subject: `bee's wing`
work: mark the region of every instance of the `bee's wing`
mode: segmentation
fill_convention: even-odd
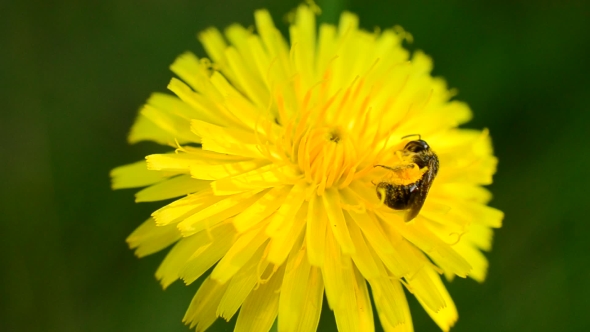
[[[429,188],[424,186],[423,182],[415,191],[411,193],[409,200],[409,209],[406,214],[404,220],[408,222],[415,218],[419,213],[426,199]]]
[[[432,158],[429,162],[429,170],[425,173],[423,178],[420,183],[415,190],[411,192],[408,204],[409,209],[404,218],[406,222],[408,222],[415,218],[419,213],[421,209],[425,202],[427,195],[436,175],[438,171],[438,159]]]

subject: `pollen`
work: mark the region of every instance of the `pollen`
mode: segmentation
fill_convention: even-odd
[[[420,180],[427,171],[429,167],[424,167],[421,169],[414,163],[409,164],[405,164],[395,165],[387,169],[389,171],[382,181],[388,182],[395,185],[409,185],[415,183]]]

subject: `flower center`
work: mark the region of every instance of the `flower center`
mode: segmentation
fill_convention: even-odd
[[[342,184],[346,180],[348,176],[352,176],[354,172],[354,163],[356,152],[353,145],[345,131],[339,127],[323,127],[311,129],[304,134],[299,145],[298,157],[298,164],[309,182],[318,186],[318,192],[320,193],[334,185]]]
[[[341,138],[341,134],[339,129],[338,128],[334,128],[329,134],[329,140],[335,143],[337,143],[339,142]]]

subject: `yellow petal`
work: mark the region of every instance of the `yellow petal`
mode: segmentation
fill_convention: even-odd
[[[250,129],[257,129],[261,120],[265,118],[270,118],[270,112],[262,111],[267,109],[270,100],[267,96],[266,87],[258,86],[249,92],[260,95],[257,98],[262,107],[258,107],[239,91],[221,74],[215,72],[211,77],[211,82],[222,95],[224,99],[224,105],[229,113],[239,120],[241,125]],[[236,66],[233,62],[239,62],[235,52],[230,48],[226,54],[226,58],[231,66]],[[236,72],[236,79],[246,79],[241,76],[248,74],[240,70]]]
[[[323,299],[324,287],[320,269],[315,267],[312,267],[309,274],[308,281],[308,286],[307,290],[304,294],[305,297],[303,305],[303,311],[301,314],[299,322],[296,331],[308,332],[316,331],[319,322],[322,309],[322,303]]]
[[[493,156],[491,142],[488,131],[462,130],[453,130],[441,136],[431,144],[437,144],[437,152],[441,165],[447,165],[447,167],[441,167],[436,180],[445,183],[464,182],[483,185],[492,183],[492,175],[496,172],[497,158]]]
[[[346,299],[346,304],[334,310],[337,325],[339,331],[365,331],[369,332],[374,331],[374,326],[373,311],[366,282],[357,270],[353,268],[352,270],[354,279],[353,282],[354,296]]]
[[[161,283],[164,289],[180,278],[180,272],[183,268],[185,263],[194,252],[197,249],[206,243],[202,237],[192,236],[194,237],[185,238],[181,239],[168,253],[160,265],[156,272],[156,277]]]
[[[243,90],[245,97],[252,101],[252,110],[256,109],[263,110],[267,107],[270,99],[270,95],[267,88],[260,79],[253,67],[248,66],[246,61],[238,52],[235,48],[230,47],[225,50],[225,54],[228,65],[235,75],[235,80],[236,86],[241,87]],[[231,94],[234,98],[239,97],[237,91],[222,83],[226,92]],[[251,113],[252,119],[256,119],[256,113]]]
[[[143,257],[159,251],[167,247],[180,239],[181,237],[180,233],[174,225],[168,226],[156,226],[155,220],[153,218],[149,218],[130,234],[126,240],[131,249],[136,249],[135,254],[139,257]]]
[[[154,93],[150,97],[140,113],[130,132],[129,141],[133,143],[144,140],[151,140],[163,144],[173,145],[176,139],[179,143],[189,142],[198,142],[198,138],[190,132],[189,120],[192,118],[200,119],[199,113],[188,105],[177,98],[173,96],[160,93]]]
[[[192,131],[202,138],[202,146],[204,150],[244,157],[253,158],[267,158],[263,153],[263,148],[256,144],[256,137],[251,133],[241,130],[228,129],[212,125],[195,119],[191,124]]]
[[[188,175],[180,175],[163,181],[142,190],[136,193],[136,202],[148,202],[168,199],[193,193],[200,191],[208,187],[210,182],[190,178]]]
[[[177,153],[157,154],[150,155],[146,157],[147,163],[147,168],[150,170],[161,170],[173,174],[178,174],[182,173],[186,174],[190,173],[192,168],[197,168],[203,165],[221,165],[237,163],[243,163],[237,165],[242,165],[246,163],[243,158],[223,155],[213,152],[204,150],[200,148],[180,147]]]
[[[395,327],[402,327],[399,331],[412,330],[412,325],[411,318],[408,306],[400,281],[387,273],[386,266],[380,261],[376,252],[370,247],[368,247],[368,254],[371,255],[375,263],[379,276],[368,280],[371,286],[373,298],[377,310],[383,327],[387,331],[391,330]]]
[[[280,186],[271,189],[267,192],[258,200],[250,206],[246,208],[234,218],[234,225],[239,233],[243,232],[253,227],[276,211],[282,204],[288,195],[290,187]]]
[[[222,298],[217,311],[217,315],[229,321],[238,310],[247,297],[261,279],[262,274],[266,271],[269,264],[263,257],[264,252],[266,249],[266,245],[262,245],[244,266],[233,276],[225,293]],[[272,266],[268,269],[272,271]]]
[[[429,280],[430,286],[433,286],[438,294],[441,298],[444,305],[437,309],[433,309],[433,307],[428,304],[429,300],[415,288],[416,293],[415,293],[418,300],[430,316],[441,329],[446,332],[454,325],[458,318],[458,314],[455,305],[446,288],[437,274],[432,268],[423,269],[423,272]],[[429,291],[434,293],[434,290]]]
[[[165,289],[177,279],[184,277],[188,280],[187,283],[193,282],[197,278],[221,258],[231,245],[231,239],[235,234],[230,223],[228,222],[211,230],[210,232],[204,231],[187,238],[181,239],[170,251],[160,265],[156,272],[156,278],[160,280]]]
[[[267,234],[272,237],[277,231],[280,228],[284,225],[290,223],[294,219],[296,214],[299,210],[304,201],[306,195],[307,183],[303,180],[301,180],[291,188],[284,202],[275,213],[274,213],[266,230]]]
[[[358,30],[358,26],[359,22],[358,16],[350,12],[342,12],[339,22],[338,27],[338,32],[341,39],[344,35],[349,34]]]
[[[190,52],[185,52],[176,58],[175,62],[169,67],[173,72],[185,82],[189,84],[195,91],[202,93],[210,92],[211,87],[208,80],[211,74],[212,74],[211,65],[207,58],[199,60],[197,56]],[[202,120],[210,122],[211,118],[205,117],[204,118],[196,117]],[[204,116],[203,112],[199,112],[200,116]],[[198,109],[193,108],[196,112]]]
[[[252,61],[253,59],[259,76],[267,87],[271,86],[268,75],[271,64],[271,60],[266,50],[263,46],[260,36],[256,35],[252,35],[248,37],[247,43],[249,50],[252,55]]]
[[[289,47],[282,35],[276,28],[270,15],[267,10],[257,10],[255,13],[255,24],[258,32],[271,58],[275,59],[279,63],[273,69],[273,74],[282,74],[281,76],[285,77],[289,74],[287,70],[288,66],[288,61]]]
[[[385,211],[377,211],[377,213],[383,220],[387,220],[390,224],[395,225],[395,229],[405,238],[429,256],[439,266],[444,270],[462,277],[466,277],[471,269],[471,266],[457,252],[453,250],[449,244],[444,242],[424,226],[424,222],[418,216],[412,223],[406,223],[399,218],[390,215],[390,213]]]
[[[326,235],[327,227],[327,216],[323,207],[322,199],[313,194],[309,202],[308,212],[306,226],[306,240],[308,257],[310,264],[319,267],[323,266],[323,262],[325,261]]]
[[[471,215],[460,209],[452,208],[448,205],[448,200],[441,200],[435,197],[429,198],[428,206],[425,205],[423,209],[420,213],[420,217],[425,227],[442,241],[451,244],[456,243],[473,222]]]
[[[334,59],[337,44],[336,43],[336,28],[332,25],[325,24],[321,24],[319,29],[318,46],[318,56],[316,68],[318,75],[322,75],[327,68],[330,61]]]
[[[296,215],[295,218],[284,222],[278,230],[272,236],[269,248],[268,259],[269,261],[277,266],[283,264],[294,245],[303,235],[302,230],[304,229],[307,212],[307,206],[304,204]]]
[[[326,260],[322,268],[322,273],[328,302],[335,315],[337,326],[339,331],[374,331],[371,305],[369,299],[365,280],[357,271],[352,262],[348,256],[342,256],[340,248],[331,234],[327,236],[326,245]]]
[[[214,165],[200,164],[194,164],[190,166],[190,171],[193,178],[207,180],[216,180],[241,174],[263,167],[269,163],[268,160],[256,159],[254,160]]]
[[[224,65],[224,51],[227,46],[227,44],[219,30],[215,28],[208,28],[199,34],[198,37],[204,48],[207,53],[212,60],[222,66]]]
[[[317,79],[314,74],[314,64],[316,40],[315,41],[316,31],[315,14],[306,6],[301,5],[297,8],[295,24],[290,27],[291,49],[294,57],[293,61],[298,74],[302,76],[304,86],[302,90],[306,90],[316,83]]]
[[[168,131],[162,128],[156,124],[144,115],[139,113],[136,119],[133,124],[128,137],[128,142],[132,144],[142,141],[153,141],[160,144],[165,145],[170,145],[174,143],[174,135]]]
[[[309,332],[316,331],[321,312],[323,296],[323,284],[319,269],[312,267],[307,259],[305,247],[296,246],[289,257],[286,267],[284,279],[279,302],[279,311],[278,330],[282,332],[298,331]]]
[[[269,331],[274,322],[278,312],[279,294],[283,279],[284,269],[284,265],[273,274],[269,281],[262,284],[256,289],[251,292],[244,302],[240,310],[234,331],[239,332],[244,332],[257,331],[264,332]]]
[[[134,163],[121,166],[114,168],[110,173],[112,184],[112,188],[115,189],[142,187],[159,182],[170,176],[175,175],[174,173],[167,173],[148,170],[147,165],[145,161],[141,161]]]
[[[411,326],[411,321],[405,321],[409,314],[408,305],[400,283],[398,280],[392,279],[386,276],[379,278],[368,281],[370,282],[373,298],[378,314],[383,326],[395,327],[402,324],[404,325],[409,323]]]
[[[399,281],[391,281],[393,288],[388,295],[385,295],[390,297],[383,297],[375,301],[376,306],[383,329],[387,332],[414,332],[410,310],[403,290]],[[402,318],[401,322],[395,320],[399,316],[403,317]],[[394,302],[396,306],[394,307],[390,307],[390,302]],[[387,303],[383,301],[387,299]]]
[[[204,208],[188,217],[178,224],[178,229],[182,232],[183,236],[188,236],[214,226],[219,223],[224,221],[231,217],[236,215],[241,211],[249,206],[259,199],[264,193],[250,192],[246,193],[230,196],[204,207]]]
[[[326,240],[326,260],[322,268],[322,271],[328,303],[334,312],[338,329],[340,331],[374,331],[372,311],[365,280],[354,266],[351,260],[348,256],[343,256],[340,249],[333,236],[329,234]]]
[[[469,277],[481,283],[485,280],[487,272],[488,266],[488,262],[485,256],[476,248],[466,241],[461,241],[453,247],[458,253],[464,257],[469,264],[473,267],[470,272]]]
[[[222,285],[208,278],[202,283],[202,284],[192,300],[184,316],[183,321],[185,324],[190,325],[191,329],[195,328],[197,332],[202,332],[212,325],[217,318],[216,311],[217,304],[219,303],[224,292],[228,284]]]
[[[200,138],[193,133],[190,129],[190,123],[187,118],[184,118],[175,114],[170,113],[163,111],[148,104],[143,107],[141,111],[141,114],[162,129],[169,133],[171,137],[172,137],[181,143],[190,142],[200,143]]]
[[[366,219],[368,225],[375,223],[377,230],[383,233],[390,243],[393,248],[389,253],[372,241],[368,241],[369,248],[373,250],[375,255],[381,260],[386,267],[388,271],[396,277],[401,278],[416,271],[420,270],[427,260],[420,254],[416,254],[415,246],[402,236],[395,227],[393,227],[389,219],[385,222],[379,221],[375,214],[369,213],[370,218]],[[402,222],[400,217],[396,216],[395,218]]]
[[[330,307],[333,311],[337,306],[341,306],[341,302],[344,302],[343,297],[347,295],[347,293],[352,291],[352,287],[348,288],[347,286],[351,286],[353,283],[350,269],[352,269],[352,265],[349,259],[344,259],[340,248],[331,232],[326,232],[325,241],[325,260],[322,265],[322,275],[324,280],[326,296]],[[342,270],[348,270],[345,275],[342,274]]]
[[[324,205],[328,216],[329,224],[335,237],[342,249],[343,253],[347,254],[351,254],[355,252],[355,247],[350,235],[340,204],[339,192],[333,188],[329,188],[322,196]]]
[[[234,276],[255,254],[259,249],[269,239],[262,227],[258,227],[240,235],[211,273],[210,277],[222,283],[226,282]]]
[[[213,196],[210,189],[206,189],[198,193],[177,200],[159,209],[152,213],[152,217],[156,220],[156,224],[160,226],[177,223],[204,208],[205,207],[215,203],[222,199],[221,197]]]
[[[497,228],[501,227],[504,215],[503,212],[492,207],[475,202],[456,199],[440,199],[434,196],[430,202],[446,206],[446,210],[436,211],[433,214],[429,207],[424,215],[430,219],[448,227],[451,232],[459,232],[467,228],[472,224],[475,223],[489,227]]]
[[[393,253],[394,249],[391,243],[391,239],[387,238],[382,228],[381,228],[373,214],[369,214],[365,212],[347,211],[347,214],[352,217],[356,224],[362,231],[364,235],[367,239],[377,251],[385,253]]]
[[[369,280],[380,277],[386,277],[386,274],[381,275],[384,271],[380,271],[375,260],[374,260],[369,248],[358,226],[352,221],[348,215],[345,215],[349,221],[347,222],[352,241],[355,243],[356,252],[351,256],[356,266],[365,279]]]
[[[210,123],[215,125],[228,126],[234,126],[239,123],[235,116],[229,113],[223,105],[224,99],[217,89],[208,81],[206,95],[195,92],[188,86],[180,80],[173,78],[168,85],[167,88],[175,94],[183,102],[198,112],[200,115],[192,118],[205,121],[211,119]]]
[[[230,44],[236,48],[245,64],[251,72],[256,72],[256,60],[253,55],[250,48],[249,40],[255,36],[251,28],[246,28],[239,24],[232,24],[223,31]],[[258,78],[262,77],[258,74]]]
[[[193,163],[197,162],[201,159],[191,154],[183,153],[170,153],[166,154],[156,154],[150,155],[146,157],[147,165],[148,170],[154,170],[161,171],[163,170],[168,172],[183,173],[187,174],[190,173],[190,168]]]
[[[383,59],[389,59],[391,64],[404,62],[408,59],[409,53],[407,50],[403,49],[400,45],[407,35],[404,32],[400,33],[393,30],[395,29],[385,29],[381,34],[376,41],[376,55]]]
[[[471,212],[477,216],[474,220],[475,223],[486,226],[494,228],[498,228],[502,226],[502,221],[504,217],[504,213],[498,209],[484,205],[476,203],[467,202],[463,207],[466,210]]]
[[[177,200],[153,212],[152,215],[156,220],[156,224],[161,226],[173,223],[177,223],[205,207],[217,202],[223,198],[212,195],[211,189],[207,188],[199,192]]]
[[[492,197],[490,191],[483,187],[470,183],[444,183],[433,186],[429,192],[429,197],[434,196],[449,199],[458,198],[484,204],[488,203]]]
[[[416,256],[414,246],[409,242],[393,227],[388,223],[380,223],[377,218],[373,213],[368,213],[364,215],[360,213],[353,213],[349,211],[350,215],[355,219],[357,224],[363,231],[368,241],[368,246],[375,254],[382,263],[386,266],[388,271],[396,277],[400,278],[421,268],[426,261],[422,256]],[[384,246],[380,239],[383,235],[388,246]],[[371,239],[368,234],[373,234]]]
[[[200,120],[201,116],[201,112],[200,112],[178,98],[178,97],[162,93],[153,93],[148,100],[146,104],[154,109],[159,111],[167,115],[172,115],[183,120],[182,125],[183,130],[190,129],[186,127],[186,126],[190,120],[195,118]]]
[[[201,246],[194,246],[192,255],[188,258],[183,267],[179,272],[179,277],[183,279],[186,285],[190,284],[196,280],[201,276],[223,257],[228,251],[234,241],[236,233],[231,222],[227,222],[208,231],[195,234],[199,239],[194,241]]]
[[[270,164],[248,172],[214,181],[211,185],[214,191],[218,195],[223,195],[234,194],[254,190],[258,190],[285,185],[294,185],[302,177],[296,174],[291,165],[282,166],[278,166],[275,164]]]
[[[488,185],[492,183],[492,176],[495,172],[498,161],[497,158],[490,156],[486,156],[474,161],[467,165],[459,167],[449,167],[447,172],[441,170],[440,175],[441,182],[468,182],[483,185]]]
[[[425,265],[424,267],[411,276],[405,278],[407,282],[409,291],[414,294],[419,301],[423,304],[424,308],[436,312],[448,306],[442,293],[446,290],[443,285],[436,282],[436,280],[440,282],[440,278],[430,266]]]
[[[487,251],[491,250],[492,241],[493,235],[493,231],[489,227],[475,223],[469,227],[469,229],[467,232],[461,239],[467,241],[482,250]]]

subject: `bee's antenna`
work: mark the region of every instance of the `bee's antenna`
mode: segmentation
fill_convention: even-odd
[[[419,134],[412,134],[404,136],[400,139],[403,139],[414,136],[418,136],[418,139],[421,140],[421,135]]]

